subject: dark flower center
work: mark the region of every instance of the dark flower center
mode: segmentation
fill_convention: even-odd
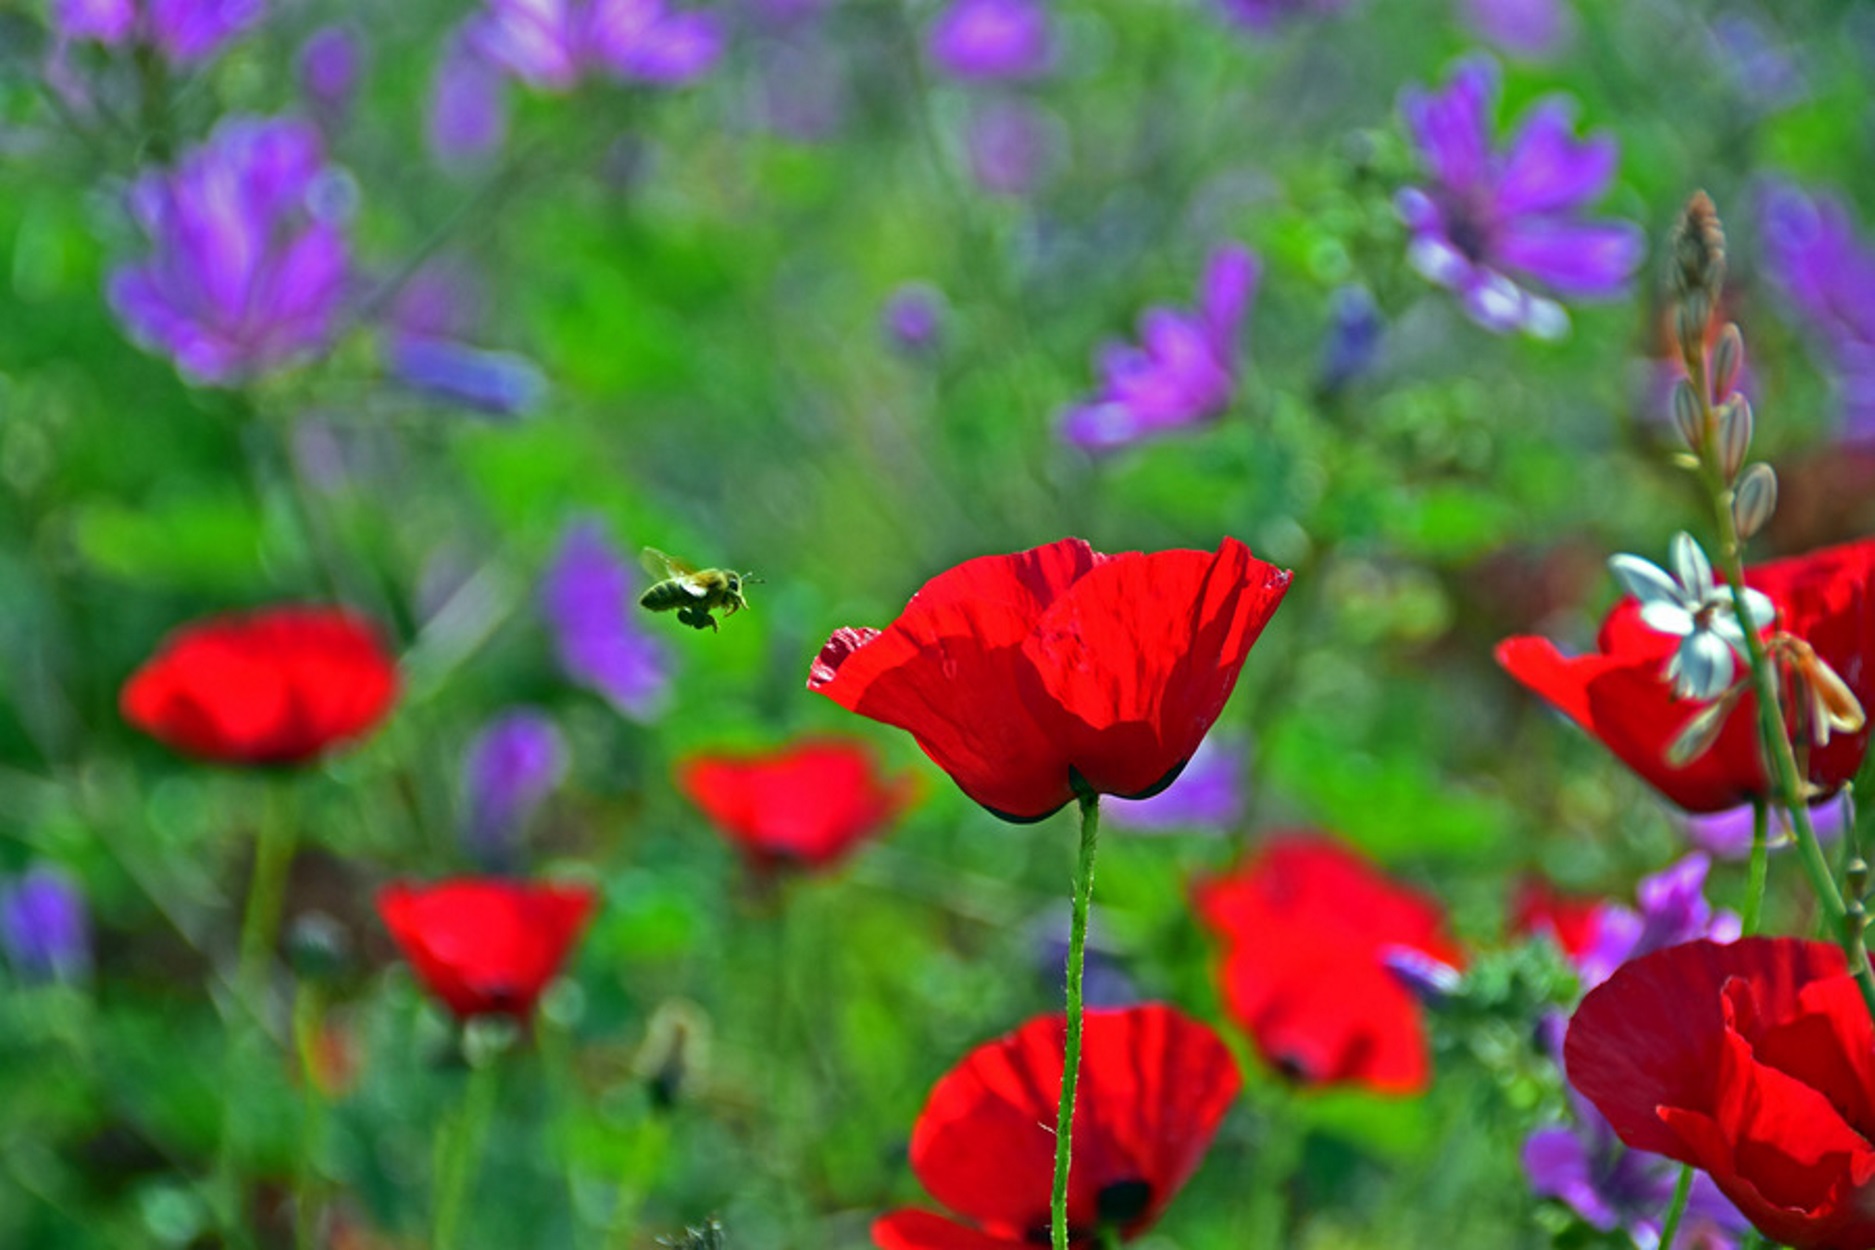
[[[1102,1224],[1127,1225],[1141,1218],[1151,1206],[1152,1188],[1149,1182],[1135,1178],[1107,1184],[1098,1192],[1096,1203],[1097,1217]]]

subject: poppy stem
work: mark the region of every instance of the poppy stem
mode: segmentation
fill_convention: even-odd
[[[458,1244],[458,1232],[476,1162],[496,1104],[497,1077],[502,1058],[499,1054],[476,1054],[473,1047],[465,1047],[469,1052],[470,1072],[459,1113],[441,1128],[436,1145],[435,1198],[432,1243],[433,1250],[455,1250]]]
[[[1762,796],[1753,798],[1753,835],[1750,858],[1747,893],[1741,919],[1741,934],[1748,937],[1756,934],[1760,926],[1762,905],[1768,874],[1768,826],[1769,806]]]
[[[264,999],[269,960],[280,930],[288,878],[296,841],[289,782],[283,779],[268,778],[255,845],[254,861],[240,934],[237,988],[242,1008],[256,1020],[265,1021]]]
[[[1068,1250],[1067,1196],[1071,1156],[1073,1114],[1081,1053],[1083,1002],[1083,972],[1086,932],[1092,892],[1098,829],[1098,794],[1078,787],[1081,824],[1079,854],[1074,882],[1073,905],[1066,975],[1066,1031],[1061,1095],[1058,1108],[1056,1153],[1051,1208],[1051,1236],[1053,1250]]]
[[[1689,1164],[1682,1164],[1671,1200],[1663,1221],[1659,1245],[1664,1250],[1671,1250],[1688,1203],[1695,1168]]]

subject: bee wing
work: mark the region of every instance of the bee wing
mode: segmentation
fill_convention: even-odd
[[[709,587],[700,574],[694,573],[688,576],[684,576],[677,579],[685,592],[695,598],[702,599],[707,597],[709,593]]]
[[[661,580],[669,578],[686,578],[695,576],[696,570],[684,562],[676,559],[653,547],[645,547],[641,554],[641,564],[651,575]]]

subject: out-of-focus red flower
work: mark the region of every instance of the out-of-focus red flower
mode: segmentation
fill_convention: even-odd
[[[1669,747],[1706,703],[1676,699],[1663,672],[1679,640],[1645,626],[1633,598],[1623,598],[1603,624],[1596,654],[1568,658],[1543,637],[1517,637],[1504,641],[1495,652],[1504,669],[1599,740],[1669,800],[1690,812],[1714,812],[1738,806],[1768,792],[1757,740],[1755,696],[1746,694],[1731,712],[1714,745],[1682,768],[1671,767],[1665,759]],[[1770,597],[1779,612],[1774,627],[1807,642],[1847,684],[1865,709],[1875,706],[1875,542],[1865,540],[1746,569],[1746,583]],[[1834,792],[1856,774],[1867,748],[1868,729],[1832,736],[1826,746],[1809,750],[1809,779],[1824,792]]]
[[[1464,954],[1446,935],[1441,909],[1431,900],[1382,876],[1354,853],[1320,834],[1290,833],[1271,839],[1242,868],[1196,885],[1194,893],[1200,919],[1223,941],[1222,986],[1227,1009],[1250,1035],[1265,1061],[1309,1084],[1351,1083],[1390,1093],[1418,1092],[1429,1083],[1430,1065],[1421,1005],[1389,961],[1427,959],[1454,969],[1464,966]]]
[[[181,628],[127,681],[119,703],[128,722],[179,752],[222,763],[242,765],[298,765],[368,733],[389,712],[399,687],[395,665],[370,622],[344,609],[296,606],[205,619]]]
[[[1541,877],[1527,877],[1518,885],[1511,907],[1511,932],[1518,937],[1550,936],[1565,955],[1577,959],[1594,948],[1601,934],[1601,920],[1607,902],[1599,898],[1570,896],[1557,891],[1551,883]]]
[[[1028,823],[1048,816],[1075,798],[1077,781],[1091,791],[1138,799],[1156,793],[1174,780],[1226,704],[1248,652],[1287,590],[1291,573],[1258,560],[1238,540],[1226,538],[1215,553],[1187,550],[1103,555],[1072,537],[1020,553],[974,558],[928,581],[887,629],[840,628],[811,667],[807,687],[862,715],[905,729],[968,796],[1005,820]]]
[[[815,868],[831,864],[892,822],[912,799],[913,781],[909,776],[889,781],[881,776],[873,753],[862,743],[839,739],[809,739],[780,750],[753,755],[703,754],[682,761],[677,768],[677,785],[755,865],[767,868],[793,863]]]
[[[498,1013],[525,1021],[548,982],[556,975],[585,926],[596,901],[592,889],[582,885],[553,885],[488,878],[451,880],[428,886],[397,883],[380,890],[377,909],[395,941],[426,987],[460,1019]]]
[[[1627,1145],[1671,1157],[1706,1171],[1724,1194],[1772,1242],[1802,1250],[1867,1250],[1875,1241],[1875,1029],[1837,947],[1787,938],[1749,938],[1726,946],[1703,940],[1663,949],[1625,964],[1583,1000],[1571,1023],[1564,1048],[1568,1078],[1602,1113]]]
[[[1129,1239],[1148,1229],[1195,1170],[1241,1082],[1230,1052],[1211,1029],[1161,1004],[1086,1013],[1076,1099],[1067,1210],[1072,1245],[1091,1248],[1105,1224]],[[874,1222],[873,1239],[880,1250],[999,1250],[1047,1243],[1065,1034],[1065,1018],[1058,1014],[1033,1019],[1013,1033],[977,1048],[936,1084],[912,1134],[911,1167],[933,1197],[971,1223],[915,1208],[893,1212]]]

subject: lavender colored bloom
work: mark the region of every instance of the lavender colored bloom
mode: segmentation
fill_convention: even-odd
[[[1791,184],[1776,182],[1767,185],[1760,198],[1766,265],[1772,279],[1816,335],[1834,377],[1848,437],[1857,441],[1875,441],[1875,252],[1859,238],[1851,214],[1842,201],[1828,193],[1811,194]]]
[[[1187,829],[1221,833],[1236,825],[1244,814],[1243,743],[1209,736],[1203,740],[1176,781],[1159,795],[1143,800],[1107,799],[1102,808],[1102,816],[1116,827],[1143,833],[1161,833]]]
[[[1750,804],[1726,811],[1704,815],[1687,815],[1682,818],[1689,837],[1696,846],[1720,859],[1739,860],[1749,858],[1753,836],[1754,814]],[[1845,815],[1843,803],[1835,800],[1828,800],[1809,808],[1809,814],[1813,830],[1821,841],[1829,842],[1841,834]],[[1794,833],[1782,809],[1773,807],[1767,834],[1767,844],[1773,851],[1793,844]]]
[[[1545,97],[1524,115],[1505,152],[1492,153],[1489,132],[1499,83],[1496,64],[1478,55],[1459,61],[1443,91],[1406,90],[1401,105],[1414,145],[1432,178],[1429,186],[1403,188],[1395,204],[1411,235],[1408,259],[1426,278],[1457,293],[1468,316],[1496,334],[1517,329],[1543,339],[1564,334],[1569,318],[1559,303],[1527,288],[1530,284],[1566,299],[1607,298],[1619,293],[1641,259],[1644,236],[1631,222],[1584,219],[1581,211],[1604,192],[1616,172],[1617,144],[1606,134],[1579,141],[1573,137],[1575,104],[1566,96]]]
[[[994,194],[1019,197],[1029,194],[1040,182],[1061,143],[1053,117],[1035,105],[1016,98],[996,98],[983,103],[972,111],[965,138],[971,176],[978,186]]]
[[[1461,13],[1464,21],[1474,32],[1510,55],[1531,60],[1547,59],[1561,50],[1573,33],[1572,15],[1564,0],[1462,0]]]
[[[1232,243],[1213,251],[1201,281],[1198,308],[1190,312],[1163,307],[1150,308],[1139,321],[1141,345],[1107,344],[1098,358],[1104,384],[1092,399],[1066,413],[1060,424],[1063,439],[1090,452],[1108,451],[1218,417],[1228,409],[1235,395],[1239,332],[1259,277],[1259,261],[1246,249]]]
[[[347,26],[328,26],[316,31],[299,49],[297,65],[300,88],[315,114],[335,126],[342,123],[349,111],[359,83],[364,53],[363,45],[356,32]]]
[[[479,349],[452,340],[401,335],[389,347],[391,373],[405,385],[439,399],[492,416],[509,417],[525,415],[537,409],[547,391],[546,377],[529,359],[514,353]]]
[[[669,683],[668,662],[660,643],[639,629],[632,616],[637,595],[630,572],[606,540],[598,524],[584,520],[567,528],[541,589],[542,609],[553,636],[560,664],[572,680],[606,697],[623,715],[640,721],[654,718],[665,704]]]
[[[213,57],[228,43],[258,21],[263,13],[263,0],[56,0],[53,9],[54,26],[64,39],[94,41],[111,47],[133,42],[155,48],[166,60],[179,65],[199,63]]]
[[[927,52],[934,65],[947,76],[966,81],[1010,80],[1034,77],[1047,72],[1053,51],[1047,11],[1042,0],[953,0],[932,25],[927,35]]]
[[[486,11],[470,25],[470,37],[488,59],[537,89],[558,92],[570,91],[587,74],[597,72],[630,82],[677,87],[707,74],[721,56],[725,39],[721,24],[709,13],[671,11],[665,0],[490,0]]]
[[[338,175],[325,164],[318,131],[303,121],[238,118],[222,121],[205,144],[186,152],[174,170],[148,173],[133,187],[129,207],[155,247],[147,260],[119,268],[108,281],[108,297],[115,312],[142,346],[171,355],[185,374],[204,384],[233,384],[321,351],[329,341],[343,293],[348,261],[346,241],[338,223],[320,212]]]
[[[28,980],[71,980],[87,973],[91,965],[90,925],[83,896],[69,879],[53,869],[34,867],[9,888],[0,889],[0,945],[17,974]]]
[[[1548,1127],[1531,1134],[1523,1147],[1522,1162],[1533,1193],[1565,1202],[1588,1224],[1602,1231],[1627,1230],[1637,1246],[1658,1247],[1664,1218],[1677,1182],[1679,1166],[1664,1157],[1623,1147],[1608,1123],[1589,1102],[1571,1095],[1577,1125]],[[1703,1172],[1696,1175],[1675,1245],[1676,1250],[1731,1250],[1749,1225]]]
[[[552,720],[536,710],[520,709],[507,712],[487,724],[469,745],[463,765],[462,784],[468,816],[467,833],[470,846],[482,860],[504,864],[527,821],[563,779],[566,769],[566,750],[562,736]]]
[[[1218,0],[1227,17],[1255,31],[1266,32],[1287,21],[1300,18],[1325,16],[1346,7],[1347,0]]]
[[[1695,854],[1641,881],[1637,891],[1638,911],[1610,903],[1599,910],[1597,941],[1575,961],[1585,991],[1607,980],[1621,964],[1669,946],[1706,938],[1723,943],[1736,939],[1740,933],[1740,920],[1733,912],[1715,911],[1703,896],[1703,886],[1711,864],[1705,855]]]
[[[947,310],[943,294],[927,283],[909,282],[897,287],[887,300],[882,313],[882,325],[888,340],[906,353],[921,354],[935,349],[942,333]]]
[[[483,54],[466,32],[459,30],[450,40],[431,80],[425,131],[428,147],[439,163],[447,167],[472,164],[487,158],[504,144],[508,128],[505,74]]]
[[[1322,391],[1331,394],[1341,391],[1371,369],[1379,358],[1386,327],[1373,295],[1363,286],[1349,285],[1338,289],[1332,297],[1330,326],[1323,345],[1318,384]]]
[[[1090,917],[1084,956],[1083,981],[1083,1001],[1087,1006],[1097,1008],[1118,1008],[1140,1003],[1142,995],[1119,957],[1105,941],[1096,917]],[[1051,995],[1059,998],[1065,989],[1066,964],[1070,948],[1071,915],[1067,906],[1058,906],[1036,920],[1030,928],[1032,953]]]

